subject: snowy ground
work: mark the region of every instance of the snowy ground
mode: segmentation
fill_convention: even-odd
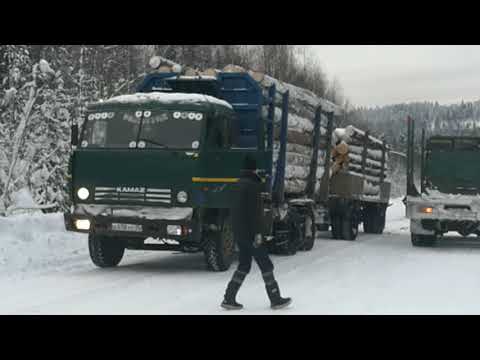
[[[177,254],[158,252],[128,252],[119,268],[108,270],[97,269],[90,263],[85,236],[64,232],[62,215],[17,216],[0,220],[0,314],[227,314],[218,306],[233,269],[226,273],[212,273],[205,270],[202,255]],[[399,198],[388,211],[387,228],[383,236],[361,234],[355,242],[332,240],[328,233],[321,233],[312,252],[299,252],[295,257],[273,257],[276,267],[276,273],[283,293],[294,298],[292,307],[274,314],[480,314],[480,242],[444,241],[434,248],[413,248],[410,243],[408,222],[404,217],[404,208]],[[241,312],[228,312],[228,314],[271,314],[260,274],[255,265],[239,295],[239,300],[247,307]]]

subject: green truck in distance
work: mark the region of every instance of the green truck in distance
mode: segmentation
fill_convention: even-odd
[[[407,181],[406,214],[411,221],[411,241],[414,246],[433,246],[438,238],[449,232],[456,232],[465,237],[472,234],[480,236],[480,164],[478,160],[480,153],[480,137],[452,136],[435,136],[425,139],[425,132],[422,130],[420,176],[420,192],[414,184],[414,120],[408,117]]]

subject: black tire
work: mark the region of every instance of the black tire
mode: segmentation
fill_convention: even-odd
[[[289,225],[290,229],[290,237],[288,241],[279,245],[277,245],[276,249],[276,253],[282,255],[292,256],[296,254],[299,247],[299,236],[301,235],[299,229],[297,229],[294,225],[290,223]]]
[[[295,221],[290,217],[289,217],[283,221],[276,222],[274,226],[274,236],[275,240],[272,244],[270,248],[271,252],[274,254],[291,256],[295,255],[302,244],[302,240],[303,236],[302,231],[300,226],[296,226]],[[285,234],[288,234],[288,238],[289,239],[285,240]],[[278,235],[280,231],[283,235]]]
[[[207,237],[205,242],[204,249],[205,260],[208,270],[218,272],[228,271],[232,263],[235,251],[235,245],[233,233],[229,219],[225,219],[221,225],[220,231],[214,231],[208,230],[205,235]]]
[[[342,218],[341,233],[341,238],[345,240],[353,241],[356,240],[358,233],[358,222],[351,216],[347,216],[349,217],[344,217]]]
[[[333,239],[341,239],[342,233],[342,217],[337,215],[331,217],[331,230]]]
[[[320,224],[316,225],[316,230],[320,232],[325,232],[329,231],[330,227],[328,224]]]
[[[372,206],[371,206],[366,205],[364,209],[363,218],[363,229],[365,233],[373,233],[373,224],[375,220],[375,215]]]
[[[380,207],[378,211],[377,226],[373,229],[375,234],[383,234],[385,228],[386,220],[386,207]]]
[[[117,266],[121,261],[123,257],[125,250],[125,244],[123,240],[115,238],[90,234],[88,240],[90,257],[93,263],[97,266],[101,268],[108,268]]]
[[[384,230],[385,226],[386,212],[386,207],[381,207],[374,205],[367,205],[364,210],[364,219],[363,224],[364,232],[372,234],[382,234]]]
[[[316,235],[316,229],[317,227],[315,223],[315,219],[313,211],[309,211],[307,215],[306,214],[305,222],[303,238],[303,243],[302,250],[305,251],[311,251],[313,248],[315,243]],[[307,236],[307,232],[309,226],[310,230],[310,235]]]
[[[411,241],[413,246],[418,247],[431,247],[435,245],[436,241],[436,237],[433,235],[425,235],[413,234],[412,232],[411,237]]]

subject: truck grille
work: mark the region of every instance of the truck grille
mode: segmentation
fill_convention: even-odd
[[[162,189],[139,187],[95,187],[95,194],[94,198],[96,202],[106,202],[110,203],[118,201],[119,202],[145,203],[158,204],[160,203],[171,204],[172,199],[171,189]]]

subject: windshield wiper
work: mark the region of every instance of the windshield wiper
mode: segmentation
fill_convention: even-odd
[[[148,139],[143,138],[139,138],[137,143],[138,145],[138,142],[143,141],[154,145],[163,147],[164,148],[168,148],[168,146],[164,144],[155,142],[155,141]]]

